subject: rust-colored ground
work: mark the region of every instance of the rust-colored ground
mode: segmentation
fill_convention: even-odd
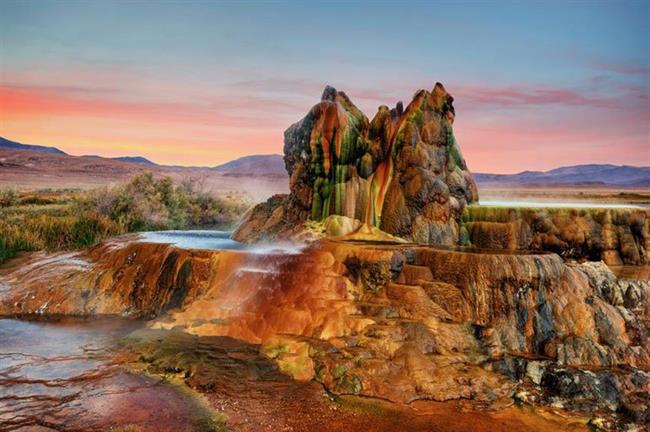
[[[246,390],[238,397],[230,397],[219,394],[207,394],[210,404],[228,417],[227,424],[235,430],[244,432],[263,431],[293,431],[326,432],[338,431],[361,432],[407,431],[416,432],[494,432],[499,431],[522,432],[532,432],[587,431],[586,425],[579,420],[566,418],[553,413],[536,412],[529,408],[510,407],[498,412],[479,411],[466,403],[421,401],[408,406],[395,404],[379,400],[354,397],[343,397],[334,402],[327,398],[318,384],[314,383],[303,384],[295,383],[262,383]],[[257,394],[254,398],[247,396]]]
[[[258,346],[228,337],[195,337],[179,332],[146,331],[133,334],[134,345],[129,345],[139,359],[145,359],[144,368],[150,372],[165,374],[168,370],[176,371],[177,376],[187,376],[187,371],[192,371],[192,376],[185,379],[187,384],[205,396],[209,404],[217,413],[225,416],[227,427],[234,431],[245,432],[297,431],[304,432],[330,432],[334,431],[359,432],[407,431],[412,432],[495,432],[500,431],[525,432],[587,431],[583,420],[565,413],[554,413],[526,407],[508,407],[499,411],[484,411],[469,401],[451,401],[445,402],[417,401],[407,405],[388,402],[379,399],[350,396],[335,397],[326,393],[321,385],[314,381],[301,382],[293,380],[281,372],[271,360],[259,354]]]

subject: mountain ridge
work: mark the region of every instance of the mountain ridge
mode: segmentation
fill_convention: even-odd
[[[227,174],[254,174],[262,171],[266,174],[285,176],[287,175],[283,156],[278,154],[266,154],[262,155],[252,155],[244,156],[216,166],[211,169]]]
[[[17,150],[36,151],[50,153],[66,155],[68,154],[59,149],[55,147],[51,146],[46,146],[30,144],[25,144],[21,143],[1,137],[0,138],[0,148],[13,150]]]
[[[110,157],[108,158],[96,155],[84,155],[80,157],[90,158],[107,159],[125,162],[137,164],[141,165],[158,166],[162,166],[144,157],[140,156],[130,156]]]
[[[527,186],[532,187],[572,185],[614,187],[650,187],[650,166],[640,166],[590,163],[557,167],[546,171],[526,170],[511,174],[498,174],[481,172],[471,173],[480,186]],[[228,176],[263,175],[278,176],[287,176],[283,156],[278,154],[255,154],[245,156],[211,167],[186,167],[158,164],[142,156],[105,157],[94,155],[80,156],[119,161],[145,166],[184,169],[210,169]],[[0,149],[28,151],[33,151],[75,157],[55,147],[20,143],[15,141],[0,137]]]
[[[519,173],[509,174],[472,173],[478,184],[487,185],[536,186],[586,185],[598,186],[639,187],[650,187],[650,166],[640,166],[605,164],[581,164],[560,167],[545,171],[523,171]]]

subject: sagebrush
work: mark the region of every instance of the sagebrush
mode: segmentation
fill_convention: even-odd
[[[130,232],[154,230],[205,228],[229,229],[237,220],[250,204],[240,196],[216,197],[199,190],[191,179],[175,184],[170,177],[155,178],[152,173],[146,172],[136,176],[130,182],[117,186],[84,192],[67,190],[20,193],[14,189],[0,190],[0,262],[12,257],[21,251],[74,249],[89,246],[109,237]]]

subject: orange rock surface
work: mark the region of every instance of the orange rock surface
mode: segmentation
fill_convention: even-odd
[[[326,88],[321,99],[302,120],[288,128],[285,133],[284,160],[290,179],[291,194],[284,196],[278,195],[250,210],[232,236],[236,240],[249,243],[260,240],[291,237],[306,220],[320,221],[331,215],[339,215],[355,219],[396,236],[424,243],[456,244],[458,237],[458,220],[465,205],[478,199],[477,188],[469,172],[453,134],[454,111],[452,98],[439,82],[431,91],[419,90],[405,109],[400,101],[393,110],[381,105],[371,122],[350,100],[346,94],[330,87]]]
[[[511,404],[514,396],[540,404],[561,403],[570,409],[629,410],[634,422],[643,417],[643,394],[650,388],[647,320],[650,283],[618,280],[603,264],[566,264],[555,254],[507,253],[490,250],[446,248],[371,242],[319,241],[299,253],[258,254],[246,251],[185,250],[166,245],[136,242],[124,239],[102,244],[84,253],[38,256],[0,277],[0,314],[129,314],[159,317],[150,324],[155,329],[176,329],[201,337],[227,336],[255,344],[287,374],[299,380],[319,380],[333,393],[371,396],[396,401],[469,399],[480,405],[496,408]],[[583,397],[579,405],[568,391],[572,389]]]
[[[471,206],[464,209],[462,230],[465,234],[465,243],[477,247],[514,250],[525,250],[548,251],[557,253],[566,259],[605,261],[608,265],[617,266],[624,264],[640,265],[648,263],[650,246],[650,210],[638,208],[624,208],[610,209],[596,208],[578,209],[556,208],[495,208],[476,206]]]

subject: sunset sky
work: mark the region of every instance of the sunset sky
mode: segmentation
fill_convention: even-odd
[[[519,172],[582,163],[650,164],[650,1],[595,2],[417,2],[406,5],[395,1],[374,3],[331,1],[318,5],[307,2],[125,1],[120,2],[0,0],[0,136],[24,143],[56,146],[71,154],[97,154],[105,156],[142,155],[158,163],[211,166],[246,154],[282,153],[284,129],[304,116],[328,83],[345,92],[371,119],[380,104],[393,106],[398,99],[408,103],[415,90],[442,82],[455,99],[456,112],[455,133],[470,169],[476,172]]]

